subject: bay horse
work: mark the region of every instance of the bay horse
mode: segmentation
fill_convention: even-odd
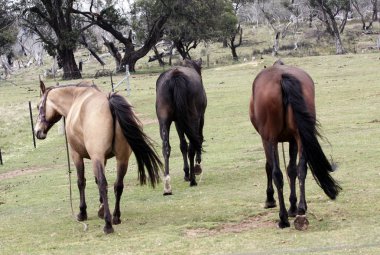
[[[77,183],[80,195],[80,211],[76,218],[80,221],[87,220],[87,215],[85,197],[86,180],[84,170],[84,158],[91,159],[93,171],[99,191],[101,205],[97,215],[105,220],[104,233],[110,233],[114,231],[112,224],[120,224],[120,200],[124,187],[123,180],[127,170],[130,156],[133,150],[137,161],[140,184],[145,184],[148,178],[144,170],[148,172],[150,184],[154,187],[159,180],[159,172],[162,164],[153,147],[150,138],[143,132],[141,124],[134,113],[130,104],[121,96],[117,94],[107,94],[102,92],[94,85],[84,82],[74,85],[57,86],[45,88],[44,82],[40,82],[41,96],[38,106],[39,112],[34,132],[38,139],[45,139],[50,128],[64,116],[66,120],[65,128],[71,149],[71,155],[77,170]],[[107,181],[105,175],[105,167],[107,159],[115,156],[117,161],[117,176],[114,185],[114,189],[116,200],[113,216],[111,218],[107,194]]]
[[[172,189],[170,184],[169,165],[169,159],[171,151],[171,147],[169,141],[170,124],[174,121],[180,141],[180,149],[183,157],[184,171],[185,173],[184,180],[190,182],[190,186],[197,186],[195,175],[202,173],[201,162],[202,144],[204,139],[203,135],[203,131],[205,110],[207,106],[207,98],[202,81],[201,72],[201,60],[196,61],[185,59],[180,66],[174,67],[162,73],[157,80],[156,85],[156,112],[159,123],[160,135],[163,143],[162,148],[165,168],[164,181],[164,195],[172,195]],[[189,146],[186,142],[185,134],[189,141]],[[194,167],[194,159],[196,153],[196,163]]]
[[[306,217],[307,206],[305,196],[305,181],[308,165],[316,181],[330,199],[335,199],[341,189],[340,185],[334,180],[330,174],[334,169],[326,157],[317,139],[320,135],[318,131],[318,123],[316,119],[314,83],[310,76],[304,71],[298,68],[285,65],[280,59],[274,65],[261,71],[253,82],[249,108],[249,114],[251,122],[261,137],[266,157],[266,165],[267,183],[265,208],[271,208],[276,206],[276,202],[273,196],[274,192],[272,184],[272,178],[277,189],[280,208],[279,217],[279,228],[290,227],[288,216],[295,217],[295,227],[300,230],[306,229],[309,223]],[[290,209],[286,211],[283,195],[283,176],[279,167],[278,142],[289,142],[289,163],[287,167],[287,171],[290,187]],[[296,183],[297,176],[299,180],[300,200],[297,208]],[[297,166],[297,153],[299,157]]]

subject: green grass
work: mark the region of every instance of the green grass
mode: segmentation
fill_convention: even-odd
[[[330,201],[323,193],[309,174],[306,187],[307,191],[309,230],[301,232],[291,228],[281,230],[276,227],[278,208],[267,210],[263,208],[266,184],[264,155],[260,139],[249,121],[248,106],[252,82],[256,74],[266,65],[271,65],[275,59],[265,56],[262,62],[250,62],[205,69],[202,74],[208,98],[205,127],[205,153],[203,157],[203,174],[198,187],[191,188],[184,182],[178,136],[173,126],[170,140],[172,148],[171,169],[173,196],[164,197],[162,183],[155,189],[138,185],[135,161],[133,155],[125,181],[126,187],[122,199],[121,211],[122,224],[115,227],[115,233],[107,236],[102,233],[104,221],[97,218],[98,194],[89,162],[86,163],[88,219],[88,230],[84,233],[83,226],[75,222],[71,215],[64,137],[58,134],[56,126],[51,130],[46,140],[37,142],[37,149],[33,149],[28,108],[29,99],[35,105],[38,99],[38,70],[33,70],[12,78],[17,85],[0,83],[0,144],[3,154],[4,165],[0,167],[0,174],[22,169],[34,171],[19,176],[0,180],[0,254],[244,254],[380,254],[379,202],[380,192],[378,181],[380,173],[379,155],[380,151],[380,85],[378,80],[379,60],[380,54],[376,54],[307,57],[303,58],[284,58],[285,63],[301,67],[311,74],[316,84],[317,116],[322,125],[322,132],[329,142],[321,141],[326,155],[331,155],[339,165],[339,170],[332,175],[342,184],[343,191],[336,201]],[[131,76],[132,94],[129,98],[140,118],[148,123],[144,127],[145,132],[157,142],[156,147],[159,152],[161,147],[157,123],[150,121],[155,119],[155,82],[159,73],[150,74],[140,73]],[[78,212],[79,197],[74,173],[72,178],[74,212]],[[106,175],[111,185],[115,179],[115,160],[109,160]],[[109,92],[109,78],[101,78],[93,81]],[[109,193],[111,208],[114,204],[113,189],[110,184]],[[286,183],[284,196],[288,197],[289,189]],[[54,85],[55,81],[50,80],[46,84]]]

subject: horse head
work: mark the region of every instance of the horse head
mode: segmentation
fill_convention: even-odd
[[[49,93],[54,87],[46,88],[43,82],[41,80],[40,83],[40,93],[41,95],[40,100],[37,106],[39,112],[34,130],[35,136],[39,139],[45,139],[47,135],[47,133],[53,125],[61,119],[62,115],[59,114],[53,106],[53,104],[49,99],[48,97]]]

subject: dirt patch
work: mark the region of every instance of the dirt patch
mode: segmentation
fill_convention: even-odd
[[[9,172],[5,172],[7,173],[0,174],[0,181],[3,180],[13,178],[18,176],[25,175],[27,174],[40,172],[47,169],[46,167],[33,167],[31,168],[27,168],[19,169]]]
[[[265,227],[276,228],[276,223],[272,221],[269,221],[263,217],[269,213],[264,213],[256,216],[250,217],[240,222],[234,223],[225,223],[211,229],[203,228],[197,228],[189,229],[185,230],[185,236],[190,237],[208,236],[212,236],[220,234],[231,233],[239,233],[258,228],[267,228]]]

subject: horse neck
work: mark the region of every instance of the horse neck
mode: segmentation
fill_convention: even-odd
[[[71,108],[72,105],[76,97],[86,89],[87,88],[81,87],[70,86],[68,87],[58,87],[50,91],[48,98],[49,101],[52,102],[53,106],[58,113],[63,116],[66,117]]]

